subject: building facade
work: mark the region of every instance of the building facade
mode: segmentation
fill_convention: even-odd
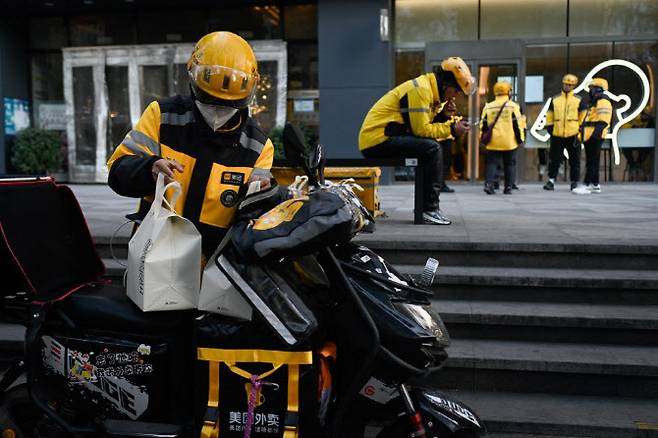
[[[172,1],[134,0],[16,1],[6,1],[0,31],[0,93],[4,106],[0,128],[0,173],[14,173],[10,160],[11,146],[18,121],[17,110],[29,109],[31,125],[60,131],[66,162],[62,169],[70,181],[104,181],[104,160],[151,100],[188,90],[185,69],[186,53],[200,36],[214,30],[232,30],[254,43],[263,78],[253,112],[273,137],[285,119],[303,124],[311,139],[319,137],[331,158],[358,157],[357,136],[363,117],[372,104],[391,87],[430,69],[444,57],[454,55],[465,58],[480,83],[477,95],[457,102],[460,112],[476,123],[483,105],[492,98],[491,86],[498,79],[511,80],[514,94],[532,126],[547,98],[560,92],[560,79],[567,71],[583,78],[595,65],[610,59],[623,59],[638,65],[649,79],[648,92],[633,73],[617,65],[601,72],[616,95],[626,94],[632,102],[639,102],[646,91],[650,97],[638,116],[620,128],[621,161],[615,167],[610,152],[605,152],[601,171],[605,178],[617,181],[656,181],[656,69],[658,65],[658,3],[653,0],[354,0],[279,1]],[[475,128],[452,146],[451,178],[478,181],[483,177],[483,159]],[[545,144],[531,137],[518,155],[519,181],[531,181],[541,178]]]

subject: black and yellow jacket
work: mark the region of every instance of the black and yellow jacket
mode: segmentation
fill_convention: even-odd
[[[585,112],[581,104],[581,98],[577,96],[572,91],[568,93],[562,92],[552,98],[552,101],[547,113],[545,126],[551,135],[557,137],[573,137],[578,135],[581,123],[584,117]]]
[[[432,122],[442,108],[436,77],[433,73],[427,73],[416,78],[405,82],[391,90],[376,102],[366,115],[359,134],[359,150],[363,150],[380,144],[392,136],[405,134],[435,139],[441,141],[451,137],[451,122]]]
[[[609,99],[604,96],[591,101],[587,106],[585,117],[582,125],[580,137],[582,141],[587,141],[591,138],[604,139],[610,126],[612,118],[612,105]]]
[[[155,184],[151,172],[153,163],[160,158],[174,159],[185,166],[183,173],[175,172],[176,180],[181,183],[182,193],[174,207],[176,212],[192,221],[202,235],[204,253],[212,252],[232,223],[235,214],[239,188],[253,175],[269,177],[274,153],[273,144],[248,115],[247,110],[239,111],[226,125],[235,129],[219,132],[215,132],[207,125],[190,96],[178,96],[151,102],[134,128],[129,132],[108,161],[109,175],[108,185],[117,193],[124,196],[141,197],[139,212],[144,215],[150,207],[148,200],[154,194]]]
[[[487,103],[483,108],[480,125],[481,132],[486,131],[495,120],[502,108],[502,112],[495,125],[492,134],[490,142],[486,146],[487,150],[507,151],[516,149],[519,145],[525,141],[525,118],[521,113],[519,105],[515,102],[510,100],[508,96],[501,95],[495,97],[495,100]],[[503,108],[504,102],[507,102]]]

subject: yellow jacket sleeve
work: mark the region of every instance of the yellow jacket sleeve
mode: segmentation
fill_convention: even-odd
[[[254,170],[261,169],[269,171],[273,164],[274,152],[274,148],[273,144],[269,138],[265,144],[265,146],[259,156],[254,166]]]
[[[412,133],[417,136],[436,139],[439,141],[445,140],[451,137],[450,123],[432,123],[431,115],[432,95],[431,90],[418,87],[414,87],[407,93],[409,106],[408,112]]]
[[[117,147],[107,163],[110,170],[115,161],[120,158],[127,155],[135,155],[147,158],[156,155],[160,155],[159,133],[160,117],[160,108],[158,102],[154,101],[147,107],[133,130],[131,130]]]
[[[552,102],[550,106],[549,104],[549,109],[547,110],[545,126],[552,126],[554,123],[554,113],[552,107],[553,107]]]
[[[519,132],[521,143],[525,142],[525,137],[526,121],[525,116],[521,114],[520,108],[517,104],[514,107],[514,114]]]

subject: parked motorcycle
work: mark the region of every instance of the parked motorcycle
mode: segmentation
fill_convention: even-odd
[[[0,205],[4,206],[0,215],[0,249],[5,277],[0,311],[4,320],[26,325],[25,356],[11,365],[0,382],[0,430],[4,436],[33,437],[104,436],[139,437],[235,436],[292,437],[442,437],[474,438],[484,433],[484,425],[471,409],[434,388],[413,384],[442,368],[450,338],[438,314],[430,306],[431,293],[422,287],[430,285],[438,264],[430,260],[419,283],[401,274],[373,251],[349,241],[356,233],[373,229],[374,220],[353,192],[358,188],[350,181],[335,183],[324,180],[324,152],[319,145],[308,155],[299,130],[287,124],[284,134],[286,157],[304,168],[309,186],[304,198],[308,206],[322,197],[339,202],[341,214],[348,213],[348,225],[320,233],[315,240],[278,248],[262,258],[245,245],[250,222],[243,221],[210,260],[254,311],[250,321],[194,311],[144,313],[128,300],[122,287],[101,281],[103,268],[74,197],[67,187],[57,185],[50,179],[0,180]],[[312,360],[287,367],[300,374],[251,371],[239,382],[239,358],[216,365],[203,354],[252,351],[263,347],[289,358],[309,350]],[[265,415],[258,410],[281,399],[283,404]],[[292,403],[290,388],[298,383]]]

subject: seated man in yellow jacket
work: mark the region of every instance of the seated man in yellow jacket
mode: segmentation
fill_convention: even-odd
[[[248,107],[253,98],[259,77],[256,58],[250,45],[239,36],[230,32],[213,32],[201,38],[194,49],[187,66],[189,75],[191,95],[170,97],[150,103],[135,126],[118,146],[109,160],[109,186],[120,195],[141,198],[138,215],[144,215],[150,207],[149,199],[154,193],[158,173],[165,173],[167,182],[175,180],[181,184],[182,192],[174,207],[176,212],[192,221],[202,236],[203,255],[210,256],[233,221],[240,188],[251,181],[260,180],[262,191],[270,185],[270,170],[274,154],[273,144],[249,115]]]
[[[501,160],[503,161],[504,182],[504,194],[511,195],[515,176],[515,156],[516,150],[525,140],[525,120],[520,111],[520,106],[509,98],[513,87],[508,81],[495,82],[493,89],[496,98],[484,106],[481,118],[480,129],[483,133],[493,125],[493,129],[490,141],[486,145],[486,176],[484,190],[489,195],[495,194],[494,185],[498,166]]]
[[[573,193],[578,194],[601,193],[601,188],[599,182],[599,171],[601,146],[610,126],[612,115],[612,105],[609,99],[605,96],[604,91],[608,90],[608,83],[606,79],[602,78],[593,78],[589,86],[589,101],[586,106],[586,114],[582,124],[580,133],[581,139],[584,143],[586,158],[586,172],[584,180],[585,185],[573,190]]]
[[[442,182],[442,153],[439,141],[462,135],[468,128],[468,123],[462,120],[452,119],[445,122],[433,122],[445,102],[453,98],[460,92],[471,94],[476,90],[475,82],[468,67],[461,58],[451,57],[442,61],[441,65],[432,73],[427,73],[401,84],[379,99],[369,111],[362,125],[359,135],[359,149],[365,157],[418,157],[424,171],[424,183],[423,220],[431,224],[448,225],[452,222],[439,210],[439,199]]]
[[[580,176],[580,145],[577,139],[581,121],[584,116],[584,109],[581,104],[581,98],[575,95],[573,91],[578,82],[578,78],[572,74],[566,74],[562,80],[562,93],[553,97],[547,113],[545,126],[550,135],[549,162],[548,174],[549,178],[548,182],[543,186],[544,190],[553,190],[558,171],[563,159],[564,149],[568,151],[570,171],[571,190],[577,189]]]

